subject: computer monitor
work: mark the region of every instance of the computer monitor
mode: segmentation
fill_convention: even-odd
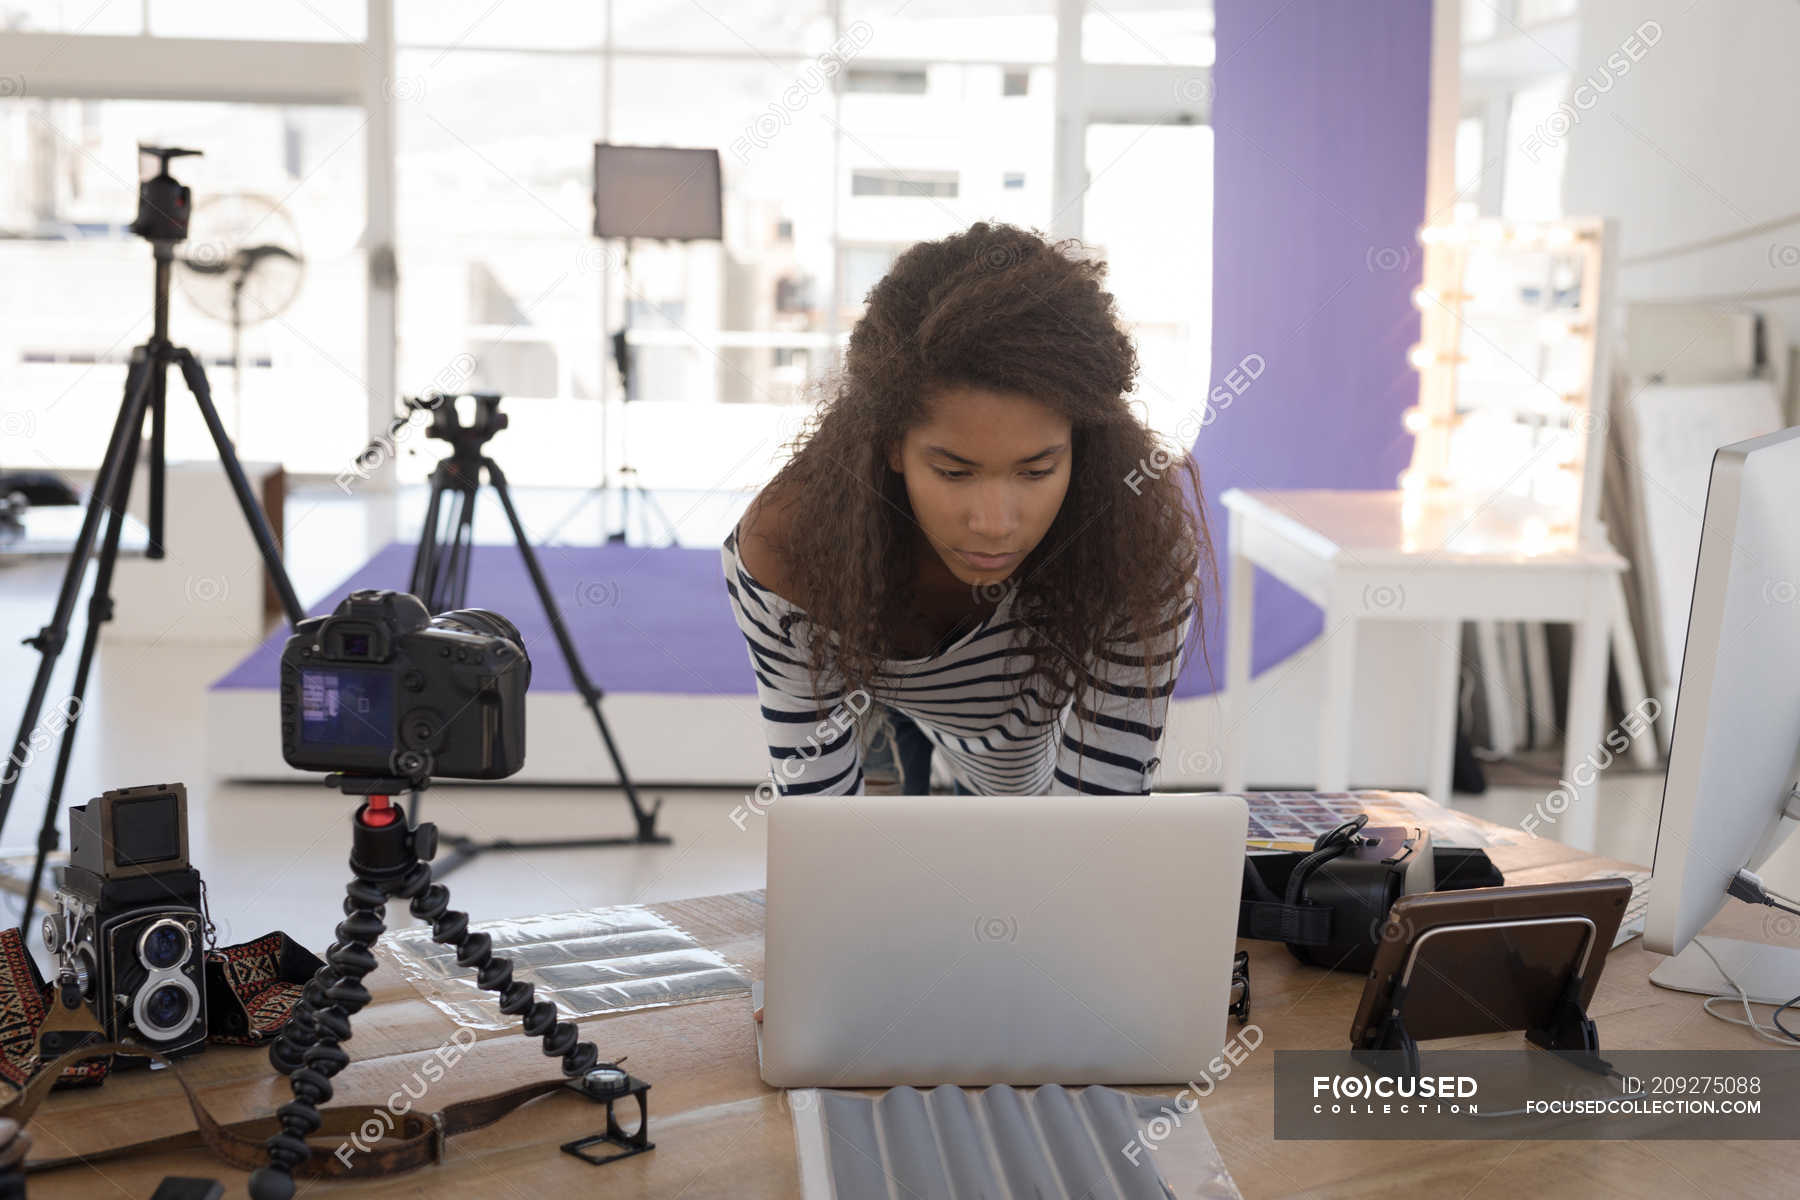
[[[1675,955],[1652,972],[1652,981],[1665,987],[1715,994],[1735,994],[1693,939],[1727,902],[1727,888],[1740,868],[1756,869],[1778,848],[1800,817],[1795,787],[1800,735],[1800,427],[1720,447],[1714,456],[1703,522],[1646,918],[1645,945],[1652,952]],[[1800,948],[1706,936],[1705,945],[1752,999],[1780,1004],[1800,994]]]

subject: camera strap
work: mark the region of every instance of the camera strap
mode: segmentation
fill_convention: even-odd
[[[390,1109],[367,1106],[332,1106],[321,1109],[322,1125],[308,1140],[313,1152],[293,1173],[309,1179],[369,1179],[396,1173],[443,1161],[447,1138],[490,1125],[537,1098],[573,1088],[561,1077],[519,1086],[490,1096],[450,1104],[438,1112],[394,1114]],[[46,1065],[13,1101],[0,1108],[0,1114],[25,1126],[49,1093],[61,1071],[86,1056],[118,1053],[144,1057],[165,1067],[181,1087],[197,1124],[195,1130],[57,1158],[28,1161],[24,1167],[29,1175],[77,1164],[92,1164],[130,1156],[205,1148],[229,1165],[249,1172],[268,1163],[267,1139],[282,1128],[273,1116],[225,1124],[213,1117],[175,1064],[162,1056],[120,1043],[99,1043],[74,1048]],[[369,1138],[370,1130],[386,1131]]]
[[[134,1044],[110,1042],[85,1001],[72,991],[67,996],[43,983],[17,929],[0,930],[0,1082],[17,1089],[0,1111],[24,1127],[53,1090],[72,1084],[96,1084],[104,1080],[115,1054],[148,1060],[167,1068],[182,1090],[195,1119],[195,1130],[63,1157],[27,1162],[28,1174],[142,1154],[205,1148],[224,1163],[249,1171],[267,1163],[266,1139],[281,1130],[276,1118],[266,1117],[225,1124],[213,1117],[173,1061]],[[561,1077],[519,1086],[490,1096],[454,1103],[435,1113],[396,1113],[385,1107],[332,1106],[320,1110],[324,1122],[309,1139],[314,1152],[294,1173],[303,1178],[364,1180],[443,1161],[446,1138],[490,1125],[537,1098],[572,1087]],[[287,971],[278,960],[296,954],[296,947],[280,933],[220,953],[224,961],[216,986],[229,983],[248,1011],[262,1001],[262,1012],[245,1011],[250,1033],[225,1040],[252,1045],[280,1029],[263,1023],[281,1005],[269,993]],[[39,1045],[67,1047],[45,1062],[38,1055]]]
[[[306,982],[319,967],[320,960],[284,933],[275,931],[249,942],[207,952],[204,968],[208,1015],[208,1041],[216,1044],[257,1045],[271,1040],[287,1022]],[[42,1056],[55,1056],[77,1040],[104,1041],[104,1032],[85,1004],[61,1005],[52,986],[43,979],[17,928],[0,929],[0,1083],[21,1090],[38,1072]],[[54,1077],[54,1086],[85,1086],[102,1083],[111,1066],[110,1056],[90,1056],[66,1067]],[[142,1047],[130,1047],[124,1053],[145,1058]]]
[[[0,1082],[22,1092],[39,1076],[40,1034],[90,1041],[104,1040],[104,1031],[83,1002],[72,1007],[53,1004],[54,993],[40,975],[17,927],[0,928]],[[96,1084],[104,1079],[110,1067],[110,1057],[90,1057],[73,1060],[51,1078],[50,1086],[58,1084],[73,1086]]]

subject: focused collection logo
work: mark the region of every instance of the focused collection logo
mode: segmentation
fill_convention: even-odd
[[[1478,1091],[1478,1080],[1468,1075],[1411,1076],[1333,1074],[1312,1076],[1313,1113],[1318,1114],[1351,1115],[1473,1114],[1479,1110],[1473,1101]]]

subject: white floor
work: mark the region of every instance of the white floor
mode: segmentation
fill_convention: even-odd
[[[350,800],[317,784],[251,786],[215,783],[201,774],[205,745],[201,700],[208,685],[248,651],[246,645],[102,645],[62,799],[66,807],[113,787],[178,780],[188,784],[193,861],[207,882],[222,945],[281,928],[315,949],[330,943],[347,877]],[[763,884],[765,843],[761,817],[742,811],[742,789],[657,791],[645,797],[664,800],[662,828],[676,839],[673,846],[489,855],[450,876],[454,902],[477,920],[611,904],[646,902],[757,887]],[[617,791],[448,786],[427,793],[427,815],[443,827],[484,839],[612,835],[631,831],[624,799]],[[337,584],[338,567],[359,538],[369,552],[391,537],[412,538],[420,503],[416,491],[403,496],[398,516],[372,512],[382,501],[344,498],[329,488],[297,490],[288,507],[290,569],[303,602]],[[62,567],[58,560],[0,566],[0,738],[11,739],[39,657],[18,642],[49,621]],[[1614,772],[1600,779],[1600,854],[1647,864],[1653,849],[1662,775]],[[558,541],[578,543],[604,535],[598,504],[576,509],[580,493],[520,490],[516,496],[534,532],[562,526]],[[31,850],[48,796],[54,755],[29,763],[0,835],[0,848],[10,854]],[[661,498],[688,545],[716,544],[746,498],[734,495]],[[1458,807],[1494,821],[1517,824],[1544,802],[1555,780],[1540,788],[1511,787],[1458,799]],[[68,695],[85,615],[79,606],[51,695]],[[396,904],[389,917],[396,926],[412,922]],[[18,898],[0,897],[16,916]],[[763,764],[746,763],[747,777]],[[1554,823],[1538,832],[1555,837]]]

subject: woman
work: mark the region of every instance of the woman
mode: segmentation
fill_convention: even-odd
[[[753,664],[777,793],[862,793],[873,780],[880,744],[891,734],[910,795],[929,791],[930,754],[938,753],[957,791],[982,794],[1145,794],[1153,777],[1168,699],[1199,613],[1200,576],[1213,568],[1196,469],[1183,448],[1170,452],[1127,406],[1138,362],[1102,280],[1105,268],[1013,226],[980,223],[960,234],[909,248],[872,292],[850,340],[842,375],[781,468],[721,547],[727,588]]]

